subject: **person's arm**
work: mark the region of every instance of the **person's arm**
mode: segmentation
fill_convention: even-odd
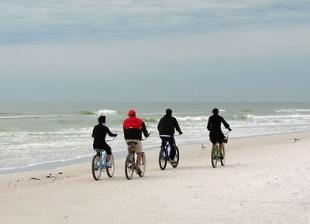
[[[96,127],[93,128],[92,136],[94,139],[95,135],[95,131]]]
[[[229,125],[224,119],[222,116],[222,122],[225,128],[229,130],[230,132],[231,130],[231,129]]]
[[[164,119],[161,118],[158,124],[157,129],[159,132],[160,134],[162,130],[162,120]]]
[[[208,131],[211,131],[211,120],[209,116],[207,127]]]
[[[147,138],[149,135],[148,131],[147,130],[144,122],[142,122],[142,131],[145,137]]]
[[[106,127],[107,134],[112,137],[116,137],[118,135],[113,133],[112,133],[108,127]]]
[[[179,133],[180,135],[183,134],[180,128],[177,120],[175,119],[177,118],[174,118],[175,122],[175,128]]]

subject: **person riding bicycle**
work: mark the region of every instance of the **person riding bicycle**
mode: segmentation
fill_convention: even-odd
[[[158,124],[157,128],[159,132],[162,143],[161,147],[164,147],[166,142],[168,141],[171,148],[170,153],[170,160],[172,160],[173,162],[176,153],[175,144],[174,134],[176,129],[178,131],[180,135],[183,134],[180,128],[176,118],[172,116],[172,110],[170,109],[166,109],[166,115],[163,116],[160,120]],[[163,137],[160,135],[168,135],[171,137]]]
[[[93,128],[92,137],[94,138],[93,145],[93,149],[96,150],[98,155],[100,155],[100,151],[106,151],[108,160],[107,162],[107,166],[110,167],[112,166],[112,154],[111,147],[107,144],[105,139],[107,134],[112,137],[116,137],[118,135],[113,133],[112,133],[106,125],[105,127],[106,117],[104,116],[99,116],[98,120],[98,124]]]
[[[211,143],[212,142],[214,148],[216,144],[219,143],[221,151],[222,155],[223,154],[224,148],[224,140],[225,138],[223,133],[221,129],[221,125],[223,122],[224,127],[230,131],[231,131],[231,129],[229,125],[224,119],[222,116],[218,115],[219,111],[216,107],[212,111],[213,115],[210,116],[208,120],[208,123],[207,128],[210,132],[209,135]]]
[[[136,150],[135,148],[137,155],[137,169],[139,174],[141,172],[139,166],[141,162],[142,154],[142,141],[141,143],[142,137],[142,133],[146,138],[150,135],[147,130],[144,121],[136,116],[136,112],[133,108],[128,111],[128,118],[124,120],[123,125],[124,137],[127,144],[130,142],[136,142]],[[130,153],[129,148],[128,149],[128,153]]]

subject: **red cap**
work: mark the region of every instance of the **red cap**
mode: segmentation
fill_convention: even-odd
[[[130,109],[128,112],[128,116],[136,116],[136,112],[135,109]]]

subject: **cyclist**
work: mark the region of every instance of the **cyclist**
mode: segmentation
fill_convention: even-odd
[[[158,130],[160,135],[168,135],[172,137],[164,137],[160,136],[160,137],[162,141],[162,146],[160,147],[164,147],[167,140],[169,143],[171,148],[170,155],[170,160],[172,160],[173,162],[176,152],[175,147],[175,143],[174,134],[176,129],[178,131],[180,135],[183,134],[180,128],[176,118],[172,116],[172,110],[168,108],[167,110],[166,108],[166,115],[163,116],[160,120],[157,127]]]
[[[210,132],[209,135],[211,143],[212,142],[214,148],[216,144],[219,143],[221,151],[222,156],[223,155],[224,147],[224,135],[221,129],[221,125],[223,122],[224,127],[230,131],[231,131],[231,129],[229,125],[224,119],[223,117],[218,114],[219,112],[220,111],[216,108],[215,107],[212,111],[213,115],[209,117],[208,122],[207,128]]]
[[[127,144],[132,141],[137,143],[136,147],[137,159],[137,166],[138,174],[141,173],[139,166],[141,162],[142,154],[142,141],[141,143],[142,137],[142,132],[146,139],[149,135],[149,134],[146,128],[144,121],[136,116],[136,112],[133,108],[128,111],[128,118],[124,120],[123,124],[123,128],[125,140]],[[128,149],[128,153],[130,153],[129,148]]]
[[[112,165],[112,154],[111,147],[107,144],[105,139],[107,134],[112,137],[116,137],[118,135],[113,133],[112,133],[106,125],[105,127],[106,117],[104,116],[99,116],[98,121],[98,123],[95,127],[94,125],[92,136],[94,138],[93,147],[97,152],[98,155],[100,155],[100,151],[102,151],[102,150],[106,151],[108,160],[107,163],[107,167],[111,167]]]

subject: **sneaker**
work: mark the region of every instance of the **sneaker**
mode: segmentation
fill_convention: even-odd
[[[136,167],[136,172],[138,175],[142,174],[142,173],[141,169],[137,166]]]
[[[107,162],[107,166],[108,168],[112,168],[112,162]]]

